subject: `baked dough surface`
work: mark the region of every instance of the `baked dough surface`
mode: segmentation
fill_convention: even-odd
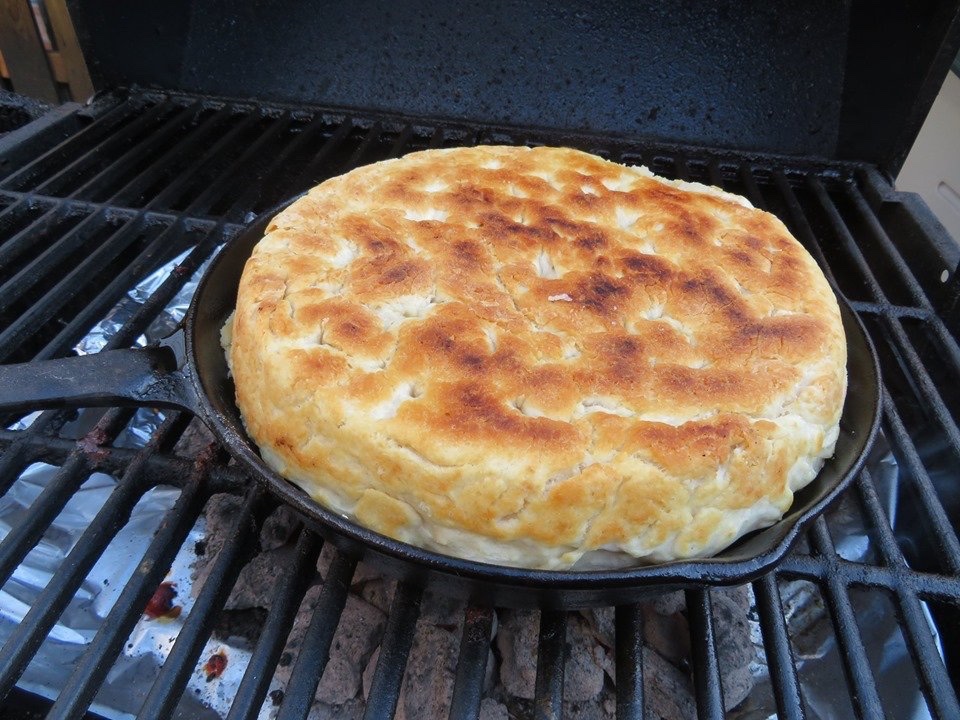
[[[836,298],[815,262],[777,218],[713,187],[673,181],[570,149],[485,147],[418,152],[360,168],[322,183],[275,217],[245,267],[234,316],[223,333],[245,426],[267,463],[322,503],[385,535],[444,553],[499,564],[555,569],[712,555],[750,530],[774,523],[833,452],[846,388],[846,346]]]

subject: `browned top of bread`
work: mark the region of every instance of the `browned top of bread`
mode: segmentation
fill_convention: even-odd
[[[832,452],[845,391],[845,342],[836,300],[817,265],[777,218],[715,188],[669,181],[582,152],[556,148],[478,147],[420,152],[364,167],[323,183],[276,216],[248,262],[241,282],[229,354],[244,422],[268,462],[322,502],[385,534],[455,555],[516,565],[567,567],[586,552],[609,551],[654,560],[715,552],[748,530],[775,521]]]

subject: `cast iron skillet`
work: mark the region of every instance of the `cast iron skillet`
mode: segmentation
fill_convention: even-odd
[[[779,523],[748,535],[712,558],[676,561],[618,570],[586,571],[549,571],[512,568],[460,559],[417,548],[372,532],[325,508],[266,466],[243,429],[220,341],[220,330],[234,306],[244,264],[275,211],[271,211],[247,228],[221,251],[202,279],[180,330],[160,347],[108,351],[88,356],[0,367],[0,410],[34,410],[39,408],[130,405],[184,408],[198,415],[251,475],[302,514],[308,523],[342,550],[396,577],[485,604],[520,607],[567,608],[621,604],[673,589],[745,582],[757,578],[783,558],[803,528],[843,491],[860,470],[879,425],[879,372],[874,349],[859,319],[841,299],[840,306],[847,339],[849,386],[835,453],[812,483],[796,494],[792,507]],[[173,348],[182,336],[185,358],[179,362]]]

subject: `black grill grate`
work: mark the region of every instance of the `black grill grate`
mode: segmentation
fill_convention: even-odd
[[[889,183],[870,167],[644,146],[618,139],[439,124],[156,94],[111,95],[40,126],[35,136],[0,147],[0,359],[7,362],[62,356],[143,276],[186,249],[190,254],[110,341],[109,347],[130,346],[206,258],[256,214],[323,179],[355,166],[422,148],[487,142],[571,144],[623,162],[642,162],[661,174],[720,185],[780,215],[866,322],[880,354],[885,383],[882,427],[901,472],[898,518],[892,526],[869,470],[862,473],[843,501],[865,527],[872,549],[865,562],[844,559],[828,512],[778,570],[752,584],[772,692],[781,718],[813,717],[797,668],[797,642],[785,617],[784,587],[796,580],[810,581],[828,609],[850,697],[841,701],[859,718],[887,717],[890,711],[863,643],[854,600],[858,593],[880,594],[889,600],[929,711],[942,720],[960,717],[960,543],[957,536],[960,513],[960,353],[956,315],[960,297],[956,258],[938,245],[938,230],[912,200],[893,193]],[[120,478],[115,490],[0,652],[0,694],[9,692],[89,571],[147,490],[161,483],[178,487],[181,495],[50,711],[51,718],[79,717],[87,709],[154,591],[213,492],[242,496],[242,508],[152,689],[143,701],[140,718],[170,718],[219,618],[232,585],[256,546],[259,529],[274,504],[233,468],[215,445],[188,452],[177,446],[192,418],[171,412],[142,450],[113,446],[133,411],[111,408],[79,441],[64,433],[73,413],[47,410],[26,430],[0,430],[0,491],[7,492],[29,463],[43,461],[60,467],[55,479],[32,505],[31,516],[0,541],[0,583],[6,582],[80,485],[96,470]],[[303,594],[312,582],[322,541],[301,529],[290,565],[282,574],[228,717],[256,718],[262,703],[279,702],[279,719],[307,716],[356,567],[352,560],[335,554],[282,698],[265,697]],[[370,718],[393,716],[424,600],[419,589],[402,584],[395,590],[365,711]],[[724,717],[723,665],[714,631],[713,589],[686,593],[694,688],[699,718]],[[482,697],[494,609],[465,608],[449,717],[476,717]],[[616,608],[615,686],[617,718],[644,717],[643,607]],[[540,618],[534,702],[519,708],[537,718],[561,715],[569,615],[545,610]],[[946,655],[942,660],[924,610],[928,603]]]

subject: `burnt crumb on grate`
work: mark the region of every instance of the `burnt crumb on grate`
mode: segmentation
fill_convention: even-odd
[[[174,600],[177,596],[176,584],[168,581],[163,581],[156,589],[144,609],[144,615],[151,619],[173,619],[179,617],[182,611],[182,606],[174,603]]]
[[[205,681],[210,682],[220,677],[227,666],[228,662],[228,658],[225,651],[221,650],[210,656],[204,664]]]

